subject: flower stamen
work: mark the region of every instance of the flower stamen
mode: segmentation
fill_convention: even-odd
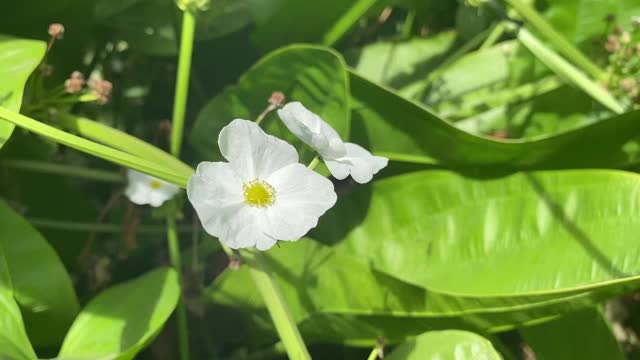
[[[272,186],[263,180],[255,179],[243,184],[243,187],[245,199],[245,203],[251,206],[258,207],[266,207],[272,205],[275,201],[275,191]]]
[[[159,189],[162,185],[162,183],[158,180],[155,179],[151,181],[150,184],[149,184],[152,189]]]

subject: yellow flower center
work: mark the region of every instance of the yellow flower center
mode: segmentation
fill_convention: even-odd
[[[273,204],[275,201],[275,191],[272,186],[265,181],[256,179],[251,181],[243,184],[243,187],[245,199],[245,203],[251,206],[258,207],[266,207]]]
[[[162,184],[159,180],[155,179],[150,182],[150,187],[153,189],[159,189],[162,185]]]

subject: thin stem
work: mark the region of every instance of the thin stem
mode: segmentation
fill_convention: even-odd
[[[170,259],[171,263],[178,275],[178,281],[182,290],[183,284],[182,270],[181,263],[181,258],[177,233],[177,228],[173,209],[168,209],[167,222],[167,231]],[[190,358],[188,338],[187,319],[186,308],[182,294],[176,309],[177,317],[180,359],[185,360]]]
[[[358,22],[360,18],[366,14],[367,12],[378,0],[357,0],[331,28],[323,37],[322,44],[326,46],[334,46],[349,30],[352,26]]]
[[[483,50],[488,48],[492,46],[501,38],[504,33],[506,29],[505,27],[505,23],[502,22],[498,22],[492,29],[491,31],[480,47],[479,50]]]
[[[172,155],[176,158],[180,156],[189,86],[191,64],[196,21],[193,13],[188,9],[183,11],[180,47],[177,71],[170,146]],[[178,281],[182,290],[185,287],[182,279],[181,256],[179,246],[179,240],[176,231],[175,216],[178,210],[175,206],[175,201],[172,201],[172,207],[168,209],[167,218],[167,236],[171,257],[171,264],[179,275]],[[190,357],[186,308],[183,295],[181,295],[177,308],[177,316],[180,360],[188,360]]]
[[[48,138],[59,143],[117,164],[143,172],[181,187],[185,188],[188,181],[188,176],[184,174],[179,174],[171,169],[132,155],[79,137],[65,132],[0,106],[0,118],[30,131],[34,133]]]
[[[307,167],[311,170],[314,170],[319,163],[320,163],[320,160],[319,156],[315,156],[312,160]]]
[[[377,347],[374,347],[367,359],[368,360],[375,360],[379,358],[380,351],[380,347],[379,346],[375,346]]]
[[[402,28],[402,39],[406,39],[410,38],[412,34],[416,16],[416,11],[411,9],[408,13]]]
[[[503,0],[512,8],[532,27],[544,37],[548,41],[552,44],[554,48],[567,58],[572,60],[576,64],[584,71],[596,79],[601,80],[605,78],[606,73],[602,70],[590,60],[579,50],[568,41],[559,33],[533,8],[520,0]]]
[[[123,230],[122,224],[110,224],[90,222],[80,222],[49,219],[35,218],[26,218],[33,226],[44,229],[67,230],[65,231],[84,232],[109,233],[121,233]],[[146,234],[160,234],[166,232],[166,226],[142,225],[136,228],[136,232]],[[180,233],[188,233],[193,230],[189,227],[182,226],[175,229]]]
[[[40,161],[25,160],[9,159],[1,163],[9,168],[35,172],[52,174],[75,177],[91,180],[113,183],[123,183],[124,179],[122,175],[116,172],[93,169],[73,165],[49,163]]]
[[[188,10],[183,12],[183,17],[179,55],[174,104],[172,121],[171,148],[171,154],[177,157],[180,152],[182,141],[185,114],[189,87],[189,81],[191,65],[195,26],[195,15]]]
[[[517,30],[517,39],[543,63],[559,76],[573,83],[601,104],[615,113],[620,114],[625,112],[624,108],[607,90],[591,79],[573,65],[546,46],[525,28],[521,28]]]
[[[302,360],[311,359],[310,355],[296,325],[295,321],[288,308],[277,285],[274,280],[267,264],[263,259],[263,255],[258,252],[246,257],[250,272],[255,284],[264,300],[280,338],[290,359]]]

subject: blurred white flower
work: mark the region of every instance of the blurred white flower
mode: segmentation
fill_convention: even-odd
[[[149,175],[131,169],[127,169],[128,184],[125,191],[125,194],[130,201],[138,205],[150,205],[153,207],[159,207],[166,201],[172,198],[180,189],[174,185],[155,178]]]
[[[308,110],[300,102],[293,102],[285,105],[282,109],[278,110],[278,114],[288,129],[304,142],[316,150],[333,176],[338,179],[344,179],[350,175],[358,183],[368,183],[376,173],[388,165],[388,159],[380,156],[374,156],[367,150],[356,144],[343,142],[336,131],[316,114]]]
[[[247,120],[237,119],[221,130],[218,141],[221,152],[228,162],[203,162],[198,165],[196,172],[190,179],[187,188],[187,194],[206,231],[228,246],[235,249],[255,246],[260,250],[270,249],[278,240],[293,241],[298,240],[317,224],[319,217],[335,204],[337,197],[331,181],[298,163],[298,156],[294,147],[284,141],[265,133],[257,124]]]

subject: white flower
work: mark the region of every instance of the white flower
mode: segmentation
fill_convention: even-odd
[[[345,179],[350,174],[357,183],[368,183],[376,173],[388,165],[388,159],[380,156],[374,156],[367,150],[356,144],[343,142],[337,132],[327,123],[314,113],[308,110],[300,102],[293,102],[286,105],[277,112],[288,129],[304,142],[315,149],[322,158],[332,175],[338,179]]]
[[[278,240],[293,241],[298,240],[317,224],[319,217],[335,204],[337,197],[331,181],[298,163],[298,155],[294,147],[282,140],[267,134],[256,124],[247,120],[237,119],[221,130],[218,141],[221,153],[229,162],[203,162],[198,165],[196,172],[189,180],[187,194],[206,231],[233,249],[256,246],[260,250],[270,249]]]
[[[130,201],[138,205],[146,205],[148,204],[154,207],[159,207],[166,201],[172,198],[180,189],[174,185],[155,178],[149,175],[131,169],[127,169],[128,184],[125,191],[125,194]]]

